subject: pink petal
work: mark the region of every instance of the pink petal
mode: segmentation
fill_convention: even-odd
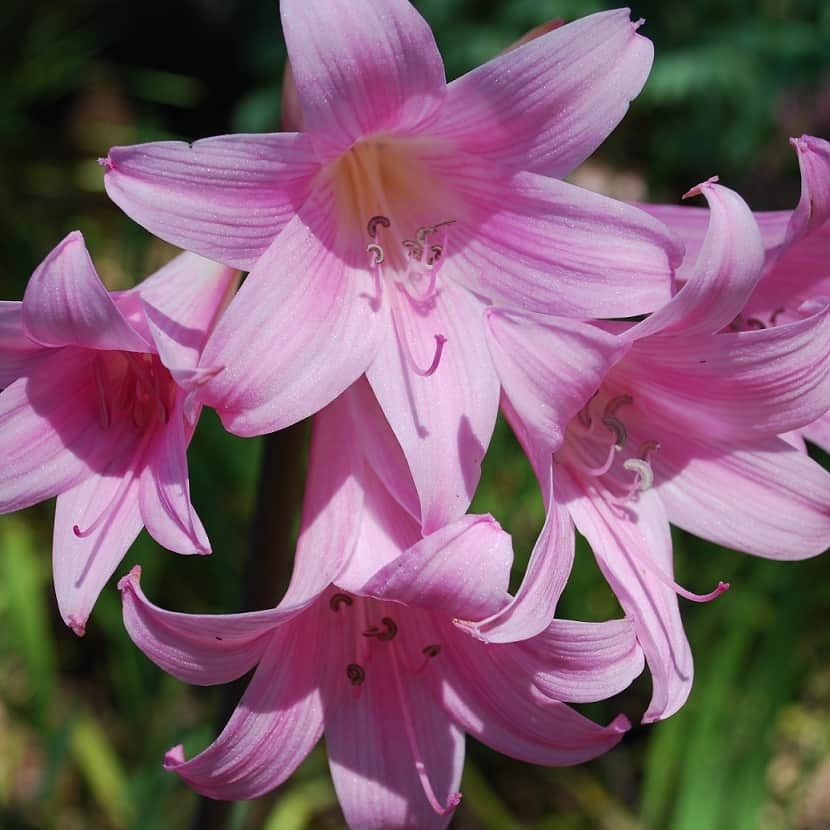
[[[25,374],[28,368],[44,354],[43,347],[28,338],[25,333],[22,318],[22,302],[0,301],[0,390],[10,385],[14,381]]]
[[[190,760],[185,760],[181,747],[176,747],[165,756],[165,769],[175,772],[198,792],[211,798],[237,800],[254,798],[279,786],[305,758],[322,735],[324,710],[317,679],[320,652],[327,650],[319,632],[312,627],[295,630],[291,627],[272,634],[251,682],[220,736],[208,747]]]
[[[229,682],[246,673],[259,661],[272,639],[273,632],[296,614],[278,609],[230,615],[203,615],[169,612],[154,605],[146,598],[139,584],[140,568],[136,567],[117,584],[122,594],[124,625],[131,639],[144,654],[166,672],[186,682],[201,685],[213,685]]]
[[[830,218],[830,142],[813,136],[804,135],[796,139],[791,139],[791,143],[797,152],[802,180],[802,187],[800,200],[791,218],[787,233],[787,243],[791,243],[805,235],[817,229]]]
[[[94,353],[79,349],[63,349],[45,357],[30,369],[28,376],[14,382],[0,394],[0,491],[0,513],[12,512],[68,490],[92,474],[103,471],[131,456],[134,439],[133,432],[116,421],[109,430],[100,425],[98,396],[91,361]],[[124,473],[123,465],[117,472]]]
[[[542,488],[548,495],[546,522],[534,547],[522,582],[514,598],[489,618],[478,621],[463,621],[460,625],[471,632],[475,638],[491,643],[508,643],[533,637],[546,629],[553,618],[557,604],[571,570],[574,554],[574,534],[573,525],[565,509],[554,499],[552,486],[549,479]]]
[[[209,138],[193,143],[167,141],[112,148],[103,163],[105,168],[104,182],[108,195],[125,213],[154,234],[175,245],[243,270],[249,270],[306,200],[312,178],[319,166],[308,136],[296,132],[258,135],[232,135]]]
[[[387,328],[387,335],[367,373],[368,380],[405,454],[420,497],[423,529],[427,534],[464,514],[480,479],[480,465],[490,441],[498,410],[499,386],[486,346],[482,304],[467,291],[447,280],[437,296],[433,310],[425,315],[418,314],[400,297],[396,324]],[[426,378],[413,371],[412,360],[421,368],[430,366],[436,351],[436,339],[439,335],[447,339],[436,371]]]
[[[191,503],[186,452],[187,442],[181,400],[170,415],[168,423],[159,428],[147,455],[147,461],[140,478],[139,500],[142,518],[150,534],[163,546],[176,552],[187,554],[196,553],[203,554],[210,553],[210,544],[203,526]]]
[[[588,16],[548,33],[479,67],[450,84],[447,103],[434,132],[456,142],[469,154],[484,156],[500,164],[562,178],[594,152],[628,111],[629,102],[640,93],[650,70],[654,51],[651,42],[635,33],[640,24],[631,22],[627,8]]]
[[[698,440],[690,434],[676,435],[667,432],[656,436],[662,447],[654,456],[655,480],[671,522],[697,535],[728,547],[773,559],[798,560],[817,555],[830,547],[830,475],[818,464],[778,438],[758,439],[743,447]]]
[[[306,604],[326,589],[335,580],[352,557],[357,543],[364,506],[361,447],[355,439],[346,392],[315,416],[311,441],[307,479],[298,541],[290,585],[281,606]]]
[[[826,452],[830,453],[830,413],[828,413],[801,430],[802,434],[808,440],[822,448]]]
[[[535,470],[543,470],[552,453],[561,446],[568,425],[599,387],[610,366],[620,358],[626,348],[619,339],[594,326],[574,321],[489,309],[486,316],[490,335],[488,345],[504,391],[517,418],[521,420],[525,438],[533,454]]]
[[[430,805],[423,784],[419,781],[418,764],[422,764],[423,774],[439,807],[451,807],[460,782],[464,756],[464,734],[450,721],[443,707],[432,697],[427,671],[421,674],[404,673],[397,657],[384,650],[373,653],[364,681],[352,695],[346,695],[335,716],[326,725],[326,737],[330,768],[340,803],[350,827],[383,830],[389,828],[444,828],[449,821],[449,813],[440,816]]]
[[[635,622],[630,618],[598,623],[577,622],[566,620],[554,620],[547,629],[535,637],[517,643],[491,647],[494,658],[503,661],[507,670],[533,677],[534,684],[546,695],[552,698],[572,702],[589,702],[608,698],[623,690],[642,672],[644,664],[643,653],[637,642]]]
[[[640,324],[630,329],[627,336],[633,339],[659,333],[681,331],[685,334],[712,334],[732,322],[742,310],[760,278],[764,260],[763,242],[756,222],[747,205],[737,193],[710,180],[701,184],[687,194],[702,193],[708,200],[710,207],[709,226],[693,270],[684,286],[669,302]]]
[[[138,507],[138,480],[128,472],[126,479],[124,474],[106,475],[96,474],[58,496],[54,524],[52,562],[54,585],[59,610],[63,621],[79,635],[84,633],[86,622],[99,595],[144,525]],[[87,530],[106,511],[106,516],[94,532],[79,538],[74,529]]]
[[[148,343],[127,323],[98,277],[80,232],[74,230],[41,263],[30,278],[23,300],[23,323],[27,335],[42,345],[55,347],[71,345],[95,349],[123,350],[145,352],[150,350]]]
[[[467,619],[477,619],[492,614],[505,604],[513,556],[511,539],[491,516],[468,515],[426,537],[376,573],[361,590],[366,595],[393,601],[420,608],[439,610]]]
[[[621,715],[607,727],[597,725],[558,700],[550,698],[534,684],[532,675],[520,674],[493,655],[508,646],[494,646],[474,642],[450,632],[442,641],[442,652],[436,659],[442,661],[443,689],[443,703],[455,721],[474,737],[496,750],[515,758],[533,763],[556,766],[580,763],[602,754],[618,743],[630,725]]]
[[[693,678],[693,660],[680,615],[676,592],[659,580],[651,571],[656,567],[673,580],[672,546],[668,520],[659,498],[653,490],[640,493],[638,501],[614,509],[597,489],[589,490],[584,482],[566,472],[561,477],[562,491],[577,527],[590,544],[599,565],[625,612],[636,621],[637,634],[652,676],[652,699],[642,721],[646,723],[669,717],[684,704],[690,692]]]
[[[284,33],[304,119],[304,128],[311,136],[318,154],[327,160],[339,154],[360,138],[381,131],[417,130],[434,117],[444,98],[445,88],[443,64],[431,31],[421,15],[405,0],[328,0],[324,3],[299,0],[282,0],[280,5]]]
[[[237,435],[248,436],[275,431],[314,413],[336,397],[365,371],[375,354],[384,312],[373,312],[366,294],[371,282],[365,263],[345,263],[333,248],[336,230],[328,205],[322,203],[314,208],[318,213],[315,234],[307,226],[308,217],[294,219],[256,265],[216,327],[205,348],[200,366],[225,368],[204,386],[200,399],[218,410],[226,428]]]
[[[825,309],[811,317],[763,331],[728,332],[714,336],[696,335],[678,337],[658,336],[639,341],[615,371],[615,379],[635,394],[638,407],[652,418],[665,419],[677,432],[687,428],[691,433],[722,441],[747,442],[754,438],[775,435],[809,424],[830,409],[830,313]]]
[[[553,178],[459,163],[445,173],[470,208],[467,215],[459,215],[451,236],[465,241],[447,263],[455,279],[501,306],[577,318],[629,316],[652,310],[669,300],[673,265],[681,260],[682,249],[663,225],[640,210]]]

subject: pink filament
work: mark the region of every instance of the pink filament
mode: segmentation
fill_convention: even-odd
[[[434,335],[436,343],[435,351],[432,362],[427,369],[423,369],[418,365],[413,356],[401,324],[398,318],[397,310],[393,308],[393,324],[398,342],[404,354],[407,363],[412,371],[416,374],[422,377],[430,377],[437,371],[442,355],[447,338],[440,334]]]
[[[699,603],[705,603],[715,599],[730,588],[730,584],[720,581],[714,590],[706,594],[697,594],[688,590],[673,580],[666,574],[646,556],[637,557],[637,562],[645,567],[645,569],[659,580],[663,584],[673,590],[674,592],[688,600]]]

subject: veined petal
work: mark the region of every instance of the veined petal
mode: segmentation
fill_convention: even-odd
[[[427,534],[464,514],[473,496],[480,477],[480,466],[489,443],[498,413],[499,385],[486,345],[482,304],[465,289],[448,280],[443,282],[432,311],[423,315],[410,308],[403,296],[392,301],[399,303],[394,326],[389,326],[386,339],[366,373],[373,391],[403,449],[420,497],[423,531]],[[419,367],[428,367],[436,355],[436,340],[439,336],[446,339],[436,371],[426,377],[413,370],[413,360]]]
[[[652,699],[642,721],[646,723],[669,717],[685,703],[691,689],[693,677],[693,661],[680,616],[676,592],[653,574],[653,569],[660,569],[669,581],[673,579],[672,547],[668,520],[658,496],[652,491],[641,492],[637,502],[614,510],[603,495],[564,471],[561,477],[562,494],[568,501],[568,508],[579,530],[589,542],[599,565],[625,612],[636,621],[637,634],[652,676]]]
[[[570,320],[509,312],[490,308],[486,315],[489,332],[488,345],[504,391],[516,416],[522,421],[526,440],[536,458],[535,469],[543,469],[543,462],[561,446],[568,425],[599,387],[610,366],[621,357],[626,348],[620,339],[594,326]]]
[[[11,301],[0,301],[0,390],[8,386],[14,381],[25,374],[29,366],[45,354],[43,347],[26,336],[23,325],[22,314],[22,303]]]
[[[284,33],[304,119],[304,125],[319,155],[326,160],[333,158],[363,136],[383,131],[415,130],[431,120],[444,99],[445,83],[443,64],[429,25],[406,0],[328,0],[324,2],[305,2],[301,0],[283,0],[280,4]]]
[[[187,554],[196,553],[203,554],[210,553],[210,544],[203,526],[191,503],[186,452],[187,445],[181,399],[170,414],[167,424],[159,427],[147,454],[147,460],[140,477],[139,500],[142,517],[149,533],[163,546],[176,552]]]
[[[27,335],[40,344],[51,347],[78,346],[93,349],[121,350],[144,352],[151,350],[149,344],[127,323],[98,277],[80,232],[72,231],[41,263],[30,278],[24,296],[22,310],[24,328]]]
[[[259,665],[250,684],[220,736],[208,747],[190,760],[185,760],[181,745],[174,748],[165,756],[165,769],[175,772],[199,793],[212,798],[234,800],[254,798],[275,788],[291,774],[316,744],[323,732],[323,703],[317,679],[319,671],[319,653],[326,650],[325,641],[316,626],[290,627],[276,631],[269,638]]]
[[[118,475],[93,475],[73,488],[58,495],[54,522],[52,564],[54,585],[59,611],[64,622],[78,635],[83,635],[88,618],[99,595],[139,533],[143,525],[138,505],[138,479],[130,473]],[[79,537],[74,529],[86,531],[105,513],[99,525],[91,532]]]
[[[828,413],[801,430],[801,434],[808,440],[822,448],[826,452],[830,452],[830,413]]]
[[[302,605],[312,600],[334,582],[352,557],[358,539],[364,507],[364,491],[361,448],[355,437],[354,427],[351,421],[349,404],[344,393],[320,412],[314,419],[309,458],[308,472],[298,542],[290,584],[281,606]]]
[[[104,182],[109,197],[129,216],[152,233],[177,246],[240,269],[249,270],[307,199],[312,177],[319,167],[309,137],[298,133],[277,133],[258,135],[232,135],[209,138],[193,143],[167,141],[112,148],[103,163],[105,170]]]
[[[588,16],[541,36],[482,65],[448,85],[448,102],[432,132],[455,141],[469,154],[484,156],[503,165],[561,178],[590,156],[626,114],[630,101],[640,93],[651,67],[654,49],[650,41],[636,33],[640,23],[631,23],[628,8]]]
[[[109,430],[102,427],[99,420],[99,404],[92,366],[93,352],[80,349],[63,349],[45,357],[29,370],[28,376],[16,380],[0,394],[0,456],[4,460],[0,467],[0,513],[12,512],[68,490],[90,475],[112,468],[114,458],[118,473],[125,472],[121,460],[129,457],[130,435],[124,433],[123,424],[116,420]]]
[[[296,616],[296,609],[289,612],[277,609],[230,615],[199,615],[166,611],[151,603],[144,594],[139,583],[141,569],[137,566],[117,583],[122,595],[124,625],[131,639],[144,654],[166,672],[186,682],[201,685],[213,685],[229,682],[246,673],[260,660],[275,630]]]
[[[570,702],[589,702],[606,699],[625,689],[643,670],[644,663],[643,652],[637,642],[635,622],[630,618],[605,622],[591,623],[555,619],[547,629],[535,637],[512,644],[491,647],[493,658],[504,662],[507,671],[532,677],[535,685],[548,697]]]
[[[618,743],[631,724],[621,715],[607,727],[597,725],[558,700],[550,698],[534,684],[532,675],[518,673],[493,655],[505,647],[474,642],[450,631],[443,639],[442,652],[437,659],[442,660],[443,702],[455,721],[474,737],[498,751],[515,758],[533,763],[556,766],[580,763],[603,753]]]
[[[346,263],[335,250],[336,230],[330,207],[322,197],[310,211],[316,215],[315,231],[297,216],[261,258],[218,323],[205,348],[200,365],[207,368],[225,367],[200,391],[200,400],[218,410],[226,428],[237,435],[248,436],[275,431],[318,411],[356,380],[366,369],[376,354],[381,324],[387,320],[385,307],[374,312],[366,295],[372,286],[365,260]]]
[[[805,426],[830,410],[830,314],[827,308],[808,318],[768,329],[710,335],[656,336],[637,342],[628,356],[615,370],[615,378],[626,388],[634,390],[638,407],[653,417],[663,418],[678,431],[687,428],[692,434],[705,435],[715,440],[745,443],[756,437],[769,437]]]
[[[541,487],[547,495],[547,510],[545,523],[532,552],[524,578],[514,598],[489,618],[478,621],[464,621],[458,624],[468,630],[478,639],[491,643],[513,642],[533,637],[546,629],[554,616],[557,603],[563,591],[573,563],[575,542],[573,524],[564,507],[554,498],[552,482],[549,478]]]
[[[676,435],[665,432],[654,437],[661,442],[661,449],[654,457],[655,482],[671,522],[697,535],[728,547],[773,559],[799,560],[820,554],[830,546],[830,472],[779,438],[757,439],[744,446],[699,441],[691,434]]]
[[[659,333],[712,334],[732,322],[739,314],[760,279],[764,262],[764,246],[758,226],[745,201],[735,192],[710,180],[699,185],[687,194],[702,193],[709,202],[710,214],[708,229],[693,270],[685,284],[673,298],[644,321],[628,330],[625,336],[633,340]]]
[[[789,141],[796,150],[801,172],[802,186],[800,200],[791,218],[787,233],[786,245],[817,229],[830,218],[830,142],[808,135]]]
[[[631,316],[653,310],[669,300],[674,266],[682,257],[682,248],[661,223],[634,207],[545,176],[470,165],[459,164],[445,172],[470,209],[458,218],[452,237],[466,240],[445,265],[462,284],[499,305],[510,308],[578,318]]]
[[[361,590],[365,595],[398,602],[415,607],[440,610],[465,619],[478,619],[492,614],[506,603],[510,572],[513,558],[511,539],[491,516],[468,515],[426,537],[376,573]]]
[[[356,694],[345,696],[337,712],[326,725],[326,737],[329,763],[337,794],[349,826],[369,830],[385,830],[389,828],[421,828],[438,830],[448,824],[456,797],[464,761],[464,733],[453,724],[442,706],[431,694],[429,668],[422,674],[404,673],[396,657],[384,651],[376,653],[366,670],[366,677]],[[439,809],[445,810],[443,816],[429,805],[427,787]]]

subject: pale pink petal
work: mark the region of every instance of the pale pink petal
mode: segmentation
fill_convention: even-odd
[[[662,224],[637,208],[548,177],[456,162],[443,173],[464,199],[470,210],[456,218],[451,238],[464,241],[447,262],[454,278],[494,303],[512,308],[580,318],[629,316],[653,310],[669,300],[673,265],[681,260],[682,248]]]
[[[317,231],[313,234],[301,217],[293,220],[258,262],[217,325],[203,352],[201,367],[225,369],[205,384],[199,399],[217,409],[227,430],[244,437],[281,429],[321,409],[361,375],[375,356],[381,324],[386,319],[384,310],[374,311],[366,294],[372,287],[365,260],[346,263],[333,248],[337,232],[329,207],[325,202],[316,206]]]
[[[418,493],[403,451],[374,395],[365,375],[354,383],[343,395],[349,399],[352,421],[366,461],[393,497],[414,517],[420,520],[421,511]]]
[[[443,64],[429,25],[406,0],[328,0],[324,3],[299,0],[283,0],[280,4],[284,33],[302,111],[304,126],[321,158],[330,159],[364,136],[384,131],[417,130],[433,119],[444,98],[445,88]]]
[[[450,720],[443,706],[431,695],[429,671],[419,674],[405,672],[395,652],[385,649],[373,653],[371,662],[365,667],[365,681],[344,698],[337,712],[326,725],[326,738],[329,763],[337,794],[349,826],[369,830],[385,830],[389,828],[444,828],[448,823],[460,781],[464,755],[464,734]],[[427,786],[438,808],[447,810],[443,816],[429,805]]]
[[[702,193],[709,201],[710,215],[706,236],[688,280],[672,299],[643,322],[629,330],[627,336],[634,339],[665,332],[696,334],[712,334],[732,322],[742,310],[761,276],[764,260],[764,249],[758,225],[745,202],[737,193],[710,180],[699,185],[689,193]]]
[[[552,698],[572,702],[588,702],[606,699],[625,689],[642,671],[644,665],[643,652],[637,642],[635,622],[630,618],[598,623],[589,623],[555,619],[547,629],[535,637],[517,643],[491,647],[494,659],[504,662],[506,670],[533,677],[533,682],[543,693]]]
[[[409,308],[402,296],[392,302],[399,302],[395,325],[388,327],[386,337],[367,373],[370,384],[405,454],[420,497],[423,531],[429,533],[464,514],[473,496],[480,477],[480,466],[491,437],[498,411],[499,382],[487,351],[482,304],[465,289],[446,280],[435,300],[435,307],[429,314],[421,315]],[[412,362],[422,369],[430,366],[436,353],[436,337],[446,338],[436,372],[426,377],[413,370]]]
[[[455,721],[474,737],[496,750],[515,758],[533,763],[556,766],[580,763],[602,754],[618,743],[631,724],[621,715],[607,727],[597,725],[558,700],[549,697],[533,683],[533,676],[517,673],[514,666],[508,667],[493,654],[506,647],[477,643],[450,631],[442,643],[442,651],[435,659],[440,660],[443,678],[443,703]]]
[[[185,253],[176,257],[160,270],[132,290],[139,299],[139,304],[163,363],[169,369],[195,368],[206,339],[232,296],[237,284],[238,272],[194,254]]]
[[[166,611],[151,603],[140,588],[140,567],[136,567],[117,583],[122,595],[124,625],[131,639],[144,654],[168,673],[186,682],[201,685],[211,685],[229,682],[246,673],[260,660],[275,630],[296,615],[277,609],[231,615],[199,615]]]
[[[138,481],[130,471],[124,474],[106,475],[95,474],[73,488],[60,494],[57,499],[53,537],[52,566],[55,592],[59,611],[64,622],[80,636],[84,633],[85,626],[97,598],[141,530],[143,525],[138,505]],[[84,533],[94,525],[93,532]],[[84,534],[79,536],[76,529]]]
[[[478,619],[492,614],[506,603],[513,553],[511,539],[491,516],[469,515],[427,536],[375,574],[360,591],[366,595],[393,601],[420,608],[439,610],[467,619]]]
[[[667,432],[655,435],[662,447],[654,456],[655,481],[671,522],[697,535],[728,547],[773,559],[796,560],[815,556],[830,547],[830,472],[779,438],[757,439],[745,446],[719,445],[709,440],[704,443],[690,434],[672,434]]]
[[[311,179],[319,166],[308,136],[295,133],[276,133],[259,135],[232,135],[209,138],[193,143],[167,141],[112,148],[103,163],[105,168],[104,182],[109,197],[130,217],[157,236],[177,246],[240,269],[248,271],[303,204],[308,194]]]
[[[187,445],[181,400],[170,414],[168,423],[159,426],[147,454],[145,465],[140,477],[139,501],[142,518],[149,533],[161,544],[170,550],[185,554],[199,553],[204,554],[210,553],[210,544],[204,528],[191,503],[186,452]]]
[[[38,360],[44,353],[43,347],[26,336],[22,319],[22,306],[21,302],[0,301],[0,390],[8,386],[15,380],[24,375],[30,365]]]
[[[807,425],[830,409],[830,316],[825,309],[811,317],[765,330],[724,333],[717,335],[656,336],[637,342],[626,360],[615,369],[614,378],[624,387],[635,391],[637,407],[650,418],[661,418],[674,425],[675,430],[686,428],[692,433],[723,441],[745,442],[757,437],[768,437]]]
[[[830,142],[823,139],[807,135],[790,141],[797,153],[801,172],[802,186],[800,200],[792,216],[787,232],[786,245],[819,228],[830,218]]]
[[[599,387],[610,366],[620,358],[626,348],[619,339],[591,325],[560,318],[544,317],[490,309],[486,315],[490,336],[488,345],[505,394],[509,400],[516,417],[521,421],[525,439],[534,455],[534,469],[543,470],[551,454],[561,446],[568,424],[584,406]]]
[[[30,278],[23,299],[23,325],[28,336],[45,346],[57,347],[70,345],[96,349],[124,350],[143,352],[150,350],[149,344],[127,323],[98,277],[80,232],[74,230],[45,258]]]
[[[356,441],[348,402],[344,393],[315,416],[312,434],[308,470],[299,535],[290,585],[281,603],[283,607],[308,603],[332,583],[352,557],[358,538],[364,507],[364,487],[362,477],[361,445]]]
[[[802,435],[808,440],[822,448],[826,452],[830,453],[830,413],[828,413],[801,430]]]
[[[120,465],[118,472],[123,472],[131,454],[129,450],[132,430],[116,420],[108,429],[101,423],[99,402],[92,365],[93,352],[79,349],[63,349],[45,357],[29,370],[28,376],[15,381],[0,394],[0,506],[0,513],[12,512],[68,490],[90,475],[110,468],[115,458]]]
[[[269,637],[260,663],[250,684],[220,736],[204,750],[187,761],[180,746],[168,752],[165,758],[165,769],[175,772],[199,793],[212,798],[234,800],[254,798],[274,789],[286,779],[306,757],[322,735],[324,723],[324,708],[318,683],[320,653],[328,650],[321,633],[314,625],[297,625],[276,631]]]
[[[630,101],[640,93],[650,70],[653,56],[653,44],[636,33],[640,23],[632,23],[627,8],[588,16],[539,37],[471,71],[449,85],[447,103],[433,132],[458,143],[468,153],[485,157],[505,165],[557,177],[566,176],[601,144],[627,112]]]
[[[693,660],[680,615],[677,594],[666,582],[673,579],[672,546],[668,519],[658,496],[652,490],[640,493],[637,503],[613,505],[608,494],[588,487],[586,483],[565,471],[561,477],[562,491],[577,527],[590,544],[599,565],[625,612],[635,620],[638,637],[652,676],[652,698],[642,721],[646,723],[669,717],[684,704],[690,692],[693,678]],[[665,574],[666,581],[655,576],[655,570]]]
[[[487,619],[476,621],[464,621],[460,624],[477,638],[492,643],[504,643],[527,639],[544,631],[554,617],[557,603],[564,588],[572,567],[575,541],[573,525],[567,512],[554,496],[551,482],[549,478],[541,489],[548,494],[546,521],[534,547],[522,582],[514,598],[501,609]]]

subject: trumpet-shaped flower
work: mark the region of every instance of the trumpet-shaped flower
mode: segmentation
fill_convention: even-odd
[[[221,136],[190,144],[167,142],[113,148],[104,162],[107,193],[123,210],[152,232],[185,248],[252,272],[205,348],[200,366],[224,369],[205,385],[200,398],[217,409],[227,429],[243,436],[273,431],[315,412],[365,373],[412,467],[427,533],[464,513],[474,492],[497,412],[500,386],[488,353],[482,310],[487,302],[580,318],[641,314],[668,300],[676,245],[661,224],[640,211],[559,181],[602,143],[639,92],[651,67],[652,47],[623,10],[598,14],[556,29],[446,85],[442,62],[429,26],[406,0],[281,0],[282,21],[302,116],[303,133]]]
[[[710,200],[709,227],[688,280],[668,304],[638,324],[610,324],[600,327],[575,322],[523,317],[493,309],[489,315],[494,359],[507,396],[506,410],[547,494],[560,512],[565,510],[592,546],[600,566],[627,613],[637,620],[638,634],[654,679],[654,694],[645,720],[668,716],[683,704],[692,683],[692,660],[679,615],[676,594],[695,600],[710,600],[728,586],[722,584],[707,596],[694,595],[674,583],[669,522],[723,545],[773,558],[796,559],[820,554],[830,543],[830,474],[777,436],[810,422],[830,407],[830,318],[825,307],[806,318],[773,329],[735,332],[725,328],[738,314],[760,278],[764,256],[761,235],[749,209],[736,193],[708,181],[696,189]],[[582,407],[562,431],[562,403],[553,382],[584,367],[613,367],[585,396]],[[517,637],[497,619],[474,626],[481,637],[493,640]],[[524,621],[523,633],[531,633],[533,617],[513,609]],[[554,565],[540,562],[539,573]],[[582,371],[584,391],[590,373]]]
[[[488,646],[471,638],[452,621],[486,616],[505,604],[512,552],[509,538],[489,516],[467,516],[427,537],[374,474],[352,424],[354,410],[344,396],[321,413],[315,426],[305,509],[292,584],[285,599],[276,609],[228,616],[196,616],[165,611],[150,603],[141,591],[137,568],[121,581],[126,628],[137,645],[162,668],[185,681],[200,684],[226,683],[257,666],[249,687],[218,740],[189,760],[179,745],[167,753],[165,764],[201,793],[218,799],[252,798],[284,782],[325,732],[331,774],[349,825],[356,828],[437,828],[446,826],[458,800],[466,731],[498,750],[530,762],[552,765],[578,763],[615,746],[629,725],[622,715],[605,728],[592,723],[562,702],[600,699],[623,689],[641,670],[644,662],[629,619],[593,624],[555,620],[538,636],[522,643]]]
[[[46,258],[30,279],[23,301],[0,303],[0,456],[0,512],[7,513],[57,495],[53,548],[53,571],[58,604],[63,620],[81,635],[96,598],[143,525],[164,546],[182,553],[210,553],[207,536],[190,503],[185,452],[201,409],[187,399],[205,375],[196,368],[201,347],[236,284],[236,272],[192,254],[182,254],[135,289],[109,294],[98,278],[80,233],[72,232]]]

